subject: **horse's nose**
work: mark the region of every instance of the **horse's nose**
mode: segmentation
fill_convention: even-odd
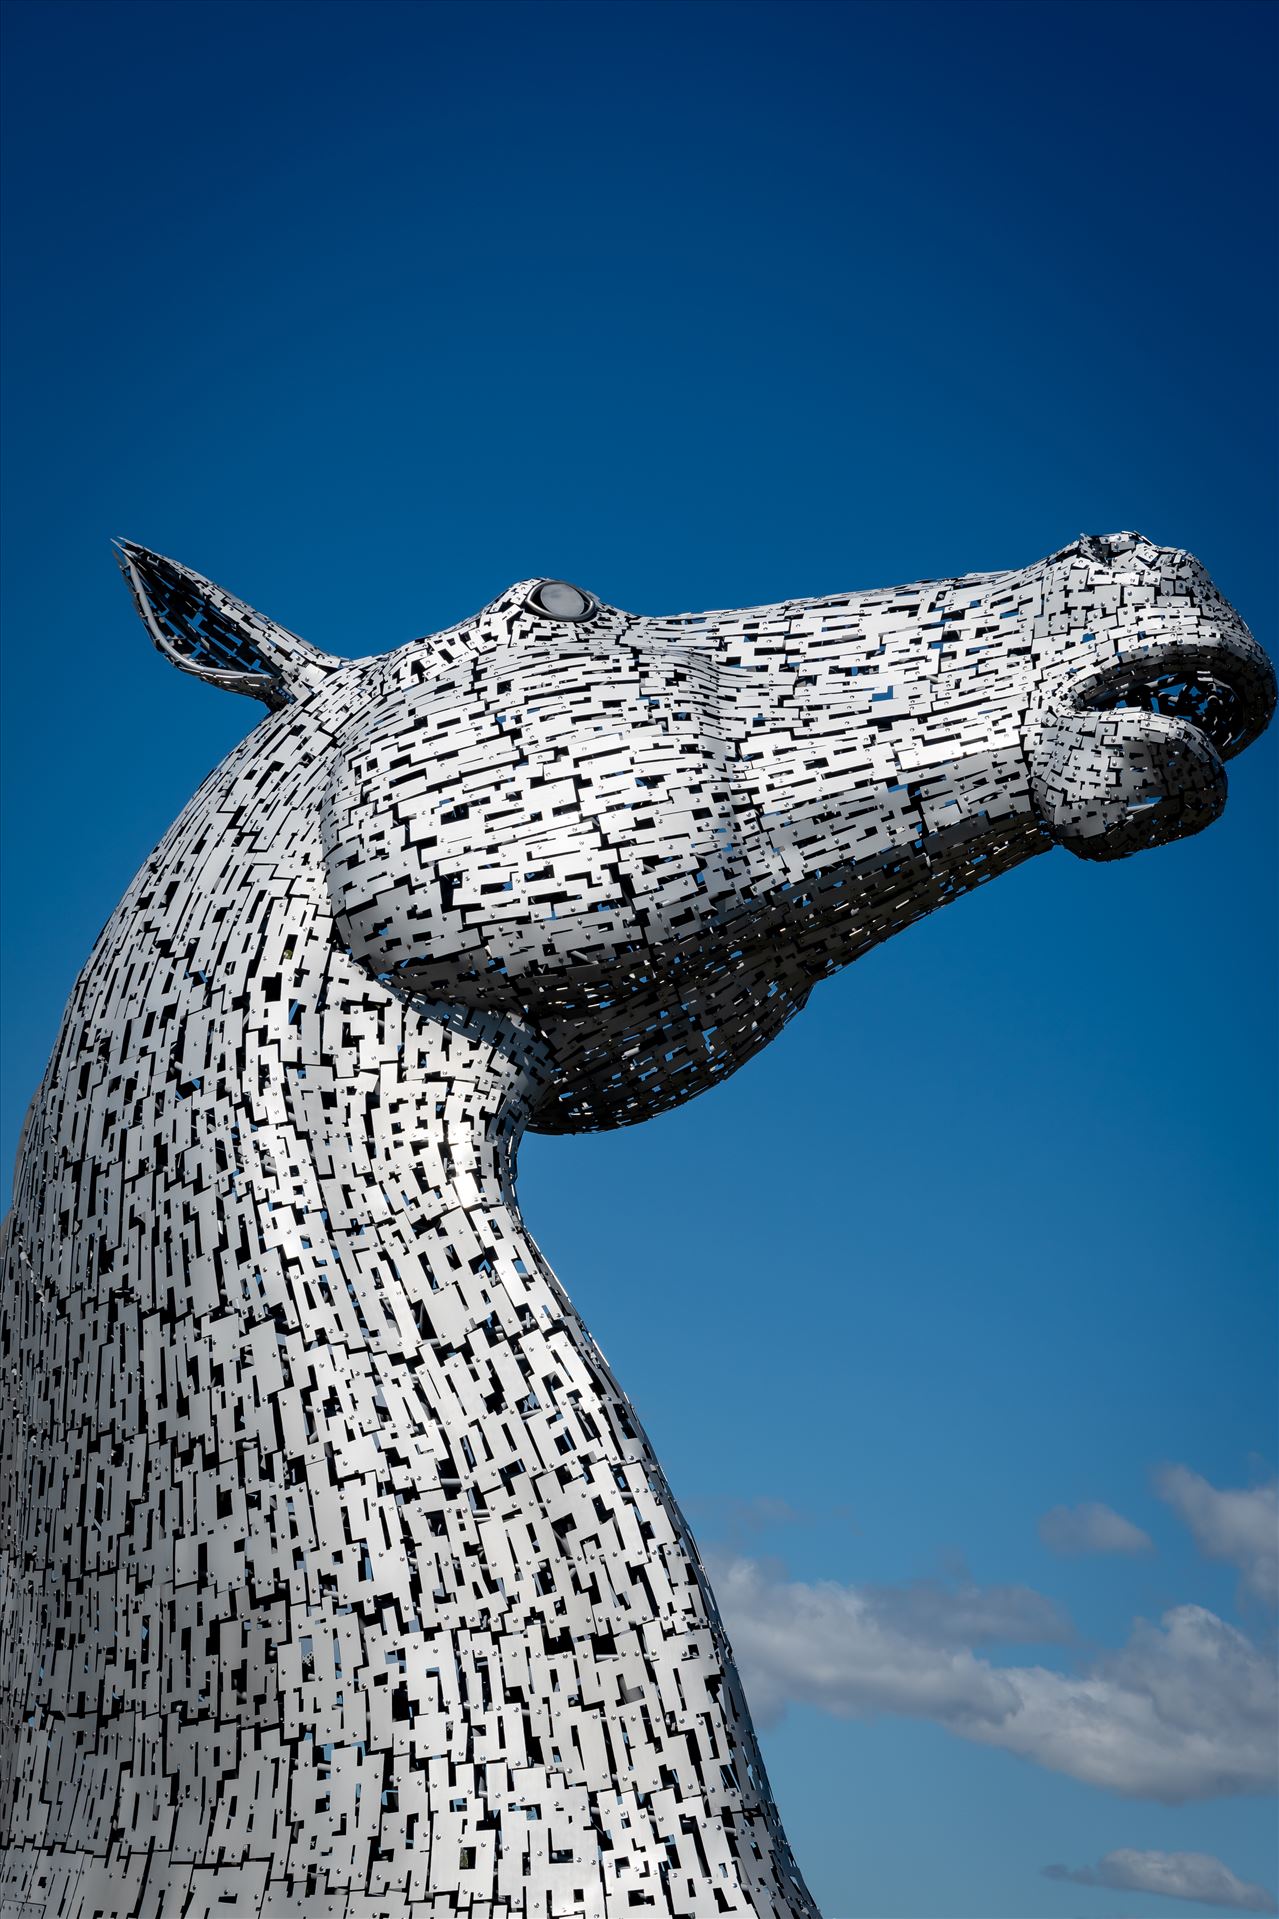
[[[1066,704],[1077,711],[1134,708],[1188,722],[1203,734],[1223,760],[1234,756],[1256,740],[1269,724],[1276,707],[1276,676],[1270,660],[1237,612],[1224,600],[1192,556],[1166,548],[1155,595],[1147,601],[1137,596],[1116,630],[1099,637],[1095,655],[1069,682]]]

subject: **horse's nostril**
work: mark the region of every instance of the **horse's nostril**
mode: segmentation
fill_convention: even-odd
[[[1080,702],[1084,708],[1099,712],[1133,707],[1158,715],[1186,719],[1207,736],[1223,759],[1235,755],[1251,737],[1253,721],[1252,705],[1234,685],[1206,670],[1190,673],[1172,671],[1125,679],[1116,686],[1099,685]]]
[[[1141,548],[1157,551],[1144,535],[1134,529],[1110,533],[1082,533],[1075,544],[1079,553],[1094,564],[1109,566],[1118,559]]]
[[[1243,627],[1210,643],[1199,640],[1165,640],[1141,645],[1125,656],[1117,658],[1073,686],[1069,704],[1077,711],[1110,711],[1136,707],[1154,714],[1185,720],[1202,732],[1223,759],[1233,757],[1265,731],[1276,708],[1276,681],[1271,662]]]

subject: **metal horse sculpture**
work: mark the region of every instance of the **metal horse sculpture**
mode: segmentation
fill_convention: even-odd
[[[1275,679],[1247,630],[1190,556],[1123,534],[1082,539],[1030,569],[699,617],[633,618],[561,582],[523,582],[457,628],[360,662],[324,656],[181,566],[131,545],[122,562],[154,641],[184,671],[262,700],[271,713],[212,774],[126,893],[78,980],[20,1152],[0,1321],[4,1365],[1,1769],[8,1819],[3,1911],[82,1918],[237,1912],[604,1919],[626,1912],[808,1916],[816,1911],[782,1833],[727,1643],[693,1542],[628,1401],[524,1228],[515,1200],[515,1154],[524,1127],[556,1132],[629,1124],[677,1104],[743,1064],[803,1006],[815,982],[934,908],[1052,845],[1109,860],[1199,829],[1224,805],[1224,763],[1268,722]]]

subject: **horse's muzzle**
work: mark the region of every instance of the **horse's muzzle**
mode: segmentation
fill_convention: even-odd
[[[1274,668],[1244,625],[1223,606],[1223,618],[1208,625],[1198,613],[1183,620],[1175,613],[1149,620],[1130,637],[1117,640],[1107,658],[1081,662],[1079,669],[1058,686],[1028,728],[1025,741],[1034,807],[1049,837],[1083,858],[1115,859],[1199,831],[1222,813],[1227,789],[1224,761],[1252,743],[1268,725],[1277,701]]]

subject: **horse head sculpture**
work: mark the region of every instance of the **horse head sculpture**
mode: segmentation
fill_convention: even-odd
[[[1194,558],[1129,533],[1081,539],[1031,568],[695,617],[635,618],[562,581],[523,581],[459,626],[369,660],[326,656],[173,561],[125,544],[121,561],[154,641],[184,671],[262,700],[272,715],[214,772],[131,887],[80,978],[20,1151],[2,1319],[11,1390],[3,1439],[5,1772],[14,1807],[3,1889],[41,1912],[118,1915],[321,1898],[326,1914],[454,1913],[464,1895],[492,1915],[816,1911],[784,1840],[719,1618],[692,1541],[630,1406],[524,1229],[513,1195],[518,1135],[627,1125],[678,1104],[744,1064],[803,1006],[815,983],[936,907],[1052,845],[1108,861],[1201,829],[1225,804],[1225,761],[1261,733],[1276,702],[1269,662]]]
[[[527,1017],[547,1041],[556,1064],[554,1090],[533,1121],[543,1131],[617,1125],[666,1109],[742,1063],[804,1002],[814,982],[957,893],[1056,843],[1085,858],[1111,860],[1201,829],[1223,809],[1226,759],[1257,737],[1274,709],[1274,675],[1266,656],[1193,558],[1126,533],[1082,539],[1030,569],[761,608],[663,619],[628,615],[563,582],[522,582],[463,625],[368,662],[322,659],[168,563],[130,548],[127,566],[157,641],[187,668],[226,685],[239,633],[264,653],[240,687],[276,704],[341,671],[349,711],[324,803],[323,830],[338,934],[368,970],[427,997]],[[180,596],[193,593],[226,621],[231,647],[187,626]]]

